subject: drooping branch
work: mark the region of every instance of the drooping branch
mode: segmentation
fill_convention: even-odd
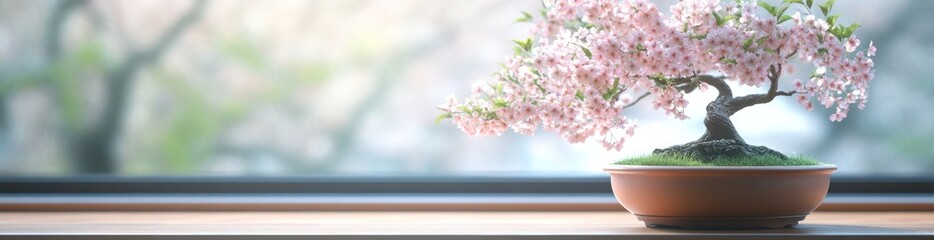
[[[677,78],[669,79],[676,90],[686,93],[690,93],[694,91],[699,86],[698,82],[705,81],[717,81],[715,80],[699,80],[699,78],[718,78],[708,75],[704,75],[700,76],[694,75],[695,76]],[[631,102],[623,106],[622,109],[628,108],[633,106],[637,104],[642,100],[652,94],[650,92],[646,92],[635,99]],[[731,90],[730,92],[727,85],[727,91],[720,91],[725,92],[731,95]]]
[[[635,105],[642,100],[652,94],[650,92],[646,92],[631,102],[623,106],[622,109],[628,108],[633,106]]]
[[[727,102],[726,104],[730,111],[730,115],[731,115],[749,106],[771,102],[776,96],[790,96],[796,94],[796,91],[792,91],[786,92],[777,90],[778,86],[778,81],[781,75],[782,69],[782,64],[770,66],[768,74],[770,85],[767,93],[761,94],[753,94],[737,97]]]
[[[718,95],[714,102],[723,103],[733,99],[732,91],[728,84],[724,80],[725,77],[722,76],[716,77],[709,75],[701,75],[696,77],[696,80],[714,87],[718,91]]]

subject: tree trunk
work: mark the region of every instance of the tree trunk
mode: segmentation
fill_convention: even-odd
[[[729,103],[734,99],[732,93],[731,88],[721,79],[705,75],[698,77],[698,81],[706,83],[718,90],[718,97],[713,101],[708,104],[706,108],[707,114],[704,120],[706,131],[702,137],[694,142],[704,142],[716,140],[734,140],[741,143],[746,143],[740,136],[729,118],[733,113],[729,107]]]
[[[97,135],[88,135],[83,137],[78,141],[71,144],[71,152],[75,154],[74,159],[76,159],[75,166],[77,172],[88,174],[105,174],[114,173],[116,169],[116,161],[113,149],[114,147],[112,139],[104,138]]]
[[[706,108],[707,114],[703,121],[707,131],[698,139],[685,144],[672,146],[667,148],[654,150],[652,154],[675,154],[693,157],[705,161],[710,161],[722,157],[747,157],[771,155],[784,159],[788,157],[779,152],[765,147],[748,145],[739,134],[730,120],[730,116],[743,108],[757,104],[769,102],[775,95],[794,94],[775,91],[777,76],[770,90],[767,94],[745,96],[734,98],[731,89],[722,78],[705,75],[694,77],[694,80],[705,83],[717,89],[719,93],[717,98],[708,104]]]
[[[67,134],[69,149],[73,155],[75,171],[82,173],[102,174],[114,173],[116,166],[115,143],[121,132],[124,121],[127,104],[132,100],[131,91],[136,78],[136,74],[147,65],[158,61],[186,30],[190,28],[201,16],[206,4],[206,0],[200,0],[192,3],[188,10],[175,20],[156,40],[152,45],[144,49],[131,49],[130,54],[123,63],[105,75],[105,89],[106,95],[100,122],[90,123],[88,129],[77,129],[69,130]],[[64,27],[70,13],[87,1],[64,1],[56,5],[49,21],[45,43],[47,60],[52,64],[58,61],[63,53],[63,37]]]

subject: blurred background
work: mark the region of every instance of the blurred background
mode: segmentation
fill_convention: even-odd
[[[689,95],[688,120],[680,121],[653,110],[649,103],[628,110],[627,115],[640,121],[635,138],[628,139],[623,152],[606,151],[596,143],[571,145],[555,134],[540,131],[533,137],[509,133],[499,137],[467,137],[448,121],[435,125],[436,108],[450,92],[464,98],[473,80],[490,76],[513,47],[511,40],[526,37],[530,24],[513,22],[524,11],[535,12],[542,6],[538,0],[433,1],[429,0],[226,1],[0,0],[0,176],[59,176],[93,174],[129,176],[281,176],[307,175],[378,176],[502,175],[581,176],[601,175],[601,166],[627,156],[647,154],[659,148],[694,140],[703,133],[703,108],[716,92]],[[839,175],[872,176],[917,176],[934,174],[934,67],[934,27],[934,1],[838,1],[833,10],[843,15],[838,22],[860,22],[863,26],[856,33],[866,45],[871,39],[879,49],[869,105],[862,111],[852,111],[843,123],[830,123],[828,110],[806,111],[789,97],[739,112],[732,119],[743,136],[750,144],[765,145],[789,154],[805,154],[839,166]],[[799,65],[795,76],[785,76],[783,89],[790,89],[791,79],[807,77],[814,67]],[[737,94],[759,92],[765,89],[739,88]],[[665,10],[674,1],[659,1]]]

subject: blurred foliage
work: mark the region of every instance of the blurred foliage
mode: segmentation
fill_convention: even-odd
[[[206,92],[192,86],[190,81],[168,70],[162,69],[154,74],[159,86],[165,88],[171,95],[173,110],[169,119],[152,132],[157,144],[155,148],[156,154],[148,155],[157,157],[151,161],[162,161],[166,163],[164,171],[172,173],[194,172],[203,160],[209,159],[213,144],[220,132],[224,127],[243,115],[245,111],[241,103],[230,103],[219,106],[212,106],[206,96]]]
[[[640,120],[639,134],[626,145],[625,153],[603,151],[598,145],[568,145],[560,136],[541,134],[531,137],[508,134],[498,138],[468,138],[450,124],[431,125],[437,106],[447,93],[465,94],[472,79],[488,76],[501,56],[509,54],[515,44],[507,39],[523,39],[530,25],[512,23],[522,10],[533,11],[541,6],[540,1],[477,1],[445,2],[420,0],[343,2],[339,1],[231,1],[211,1],[210,10],[158,61],[146,65],[134,76],[138,81],[127,104],[128,127],[115,137],[121,145],[116,174],[145,175],[362,173],[366,174],[537,173],[600,174],[600,166],[626,155],[640,155],[655,148],[690,140],[703,133],[700,118],[683,122],[660,117],[649,109],[632,108],[632,117]],[[100,116],[107,76],[128,60],[124,56],[158,38],[161,29],[186,9],[184,4],[166,4],[161,1],[90,1],[65,21],[62,54],[55,59],[43,59],[46,22],[57,0],[0,2],[0,100],[3,122],[14,128],[0,145],[0,175],[72,174],[69,147],[77,140],[63,138],[87,131]],[[805,153],[841,167],[841,172],[868,174],[928,174],[934,171],[934,129],[929,122],[934,116],[925,106],[933,104],[931,73],[932,49],[927,40],[932,31],[927,24],[933,2],[838,2],[835,11],[852,11],[858,19],[840,19],[867,23],[855,33],[879,46],[878,69],[868,110],[851,113],[851,119],[836,125],[828,124],[826,112],[806,113],[791,101],[775,104],[763,111],[787,117],[780,127],[761,126],[741,134],[761,145],[778,145],[777,149]],[[235,134],[250,141],[232,143]]]
[[[244,37],[239,37],[235,38],[229,38],[220,41],[218,49],[220,54],[243,65],[252,70],[258,70],[265,66],[267,60],[264,55],[262,50],[256,44]]]
[[[98,40],[82,41],[71,54],[66,54],[66,57],[51,65],[50,70],[51,74],[47,77],[55,94],[67,130],[71,132],[80,131],[81,127],[87,124],[87,110],[85,104],[86,95],[85,86],[86,76],[94,74],[102,74],[100,69],[104,69],[104,53],[105,49],[103,43]]]

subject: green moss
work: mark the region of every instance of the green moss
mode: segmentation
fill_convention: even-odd
[[[824,164],[810,157],[804,156],[791,156],[786,159],[781,159],[774,156],[768,156],[746,157],[742,158],[736,157],[722,157],[709,162],[704,162],[692,157],[680,155],[658,155],[654,154],[650,155],[625,159],[615,162],[616,165],[634,165],[657,166],[791,166],[814,165]]]

